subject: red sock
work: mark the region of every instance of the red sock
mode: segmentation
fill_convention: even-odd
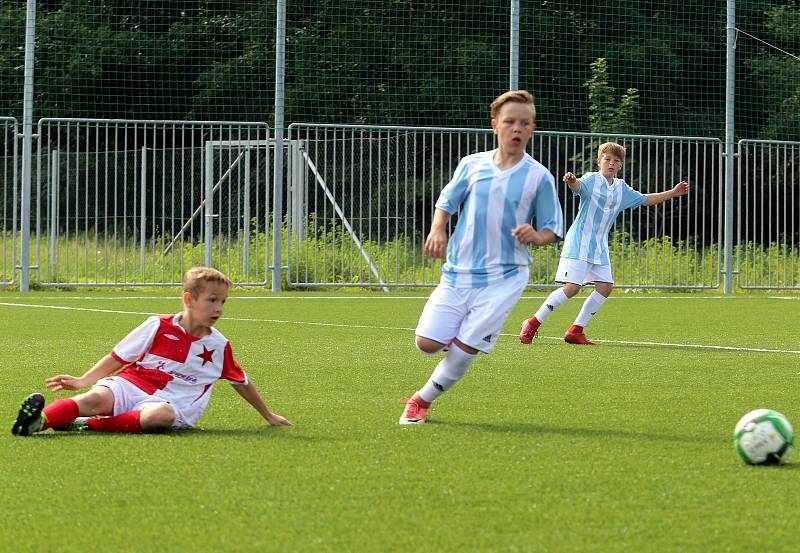
[[[49,428],[63,428],[79,416],[79,408],[76,402],[71,399],[59,399],[44,408],[43,412],[46,418],[45,424],[43,426],[42,430]]]
[[[414,400],[420,405],[424,408],[428,408],[431,406],[432,402],[425,401],[419,394],[420,393],[415,393],[413,397]]]
[[[87,423],[90,430],[94,431],[105,432],[142,433],[142,428],[140,422],[140,418],[141,410],[126,412],[116,416],[99,418],[90,418]]]

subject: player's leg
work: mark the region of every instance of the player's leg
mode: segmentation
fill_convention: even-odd
[[[95,386],[88,392],[69,398],[58,399],[49,405],[45,406],[45,397],[40,393],[35,393],[30,395],[24,400],[18,413],[17,419],[11,430],[14,435],[27,436],[50,428],[59,429],[67,428],[81,415],[109,414],[113,412],[114,397],[110,390],[102,386]]]
[[[43,425],[43,418],[42,411],[44,407],[45,401],[43,394],[38,392],[28,395],[22,402],[16,419],[12,427],[12,434],[16,436],[29,436],[41,430]]]
[[[425,385],[408,400],[399,424],[420,424],[426,422],[428,413],[433,401],[456,384],[466,373],[477,355],[478,351],[462,343],[458,339],[454,339],[444,357],[437,365]]]
[[[415,341],[417,349],[426,354],[432,355],[444,350],[447,345],[432,339],[421,336],[416,336]]]
[[[43,413],[46,419],[43,429],[50,428],[57,430],[84,430],[86,418],[99,415],[103,416],[113,414],[115,402],[114,394],[111,389],[101,384],[97,384],[88,391],[70,398],[59,399],[44,408]]]
[[[584,261],[565,258],[561,258],[556,273],[555,281],[563,283],[563,286],[550,293],[535,314],[527,320],[523,321],[519,336],[520,342],[524,344],[530,344],[535,336],[541,324],[559,307],[580,292],[588,265]]]
[[[108,417],[92,418],[88,419],[87,424],[89,430],[100,432],[136,433],[162,432],[171,429],[176,417],[175,411],[169,403],[158,401],[149,401],[130,410]]]
[[[438,364],[428,381],[413,397],[400,420],[400,424],[418,424],[426,421],[428,409],[433,401],[450,389],[464,377],[480,352],[488,353],[492,351],[501,332],[504,323],[521,296],[528,279],[527,271],[517,277],[485,288],[460,291],[461,297],[465,300],[466,310],[452,344],[444,359]]]
[[[478,350],[455,338],[452,345],[446,355],[437,365],[429,379],[418,393],[422,400],[428,403],[432,402],[445,392],[453,387],[457,382],[463,378],[470,366],[477,356]]]
[[[424,353],[432,355],[442,351],[454,341],[456,334],[467,311],[466,291],[439,285],[433,292],[426,303],[417,325],[415,342],[418,349]],[[400,424],[420,424],[426,421],[431,402],[424,399],[420,394],[420,390],[407,400],[404,411],[399,420]],[[445,357],[436,367],[433,374],[440,372],[440,367],[454,349],[459,349],[453,356],[453,360],[460,356],[460,348],[451,346]]]
[[[584,329],[592,318],[600,309],[613,290],[613,282],[611,276],[610,266],[606,265],[596,266],[592,266],[592,275],[596,278],[595,289],[585,300],[580,311],[573,324],[566,332],[564,338],[566,342],[575,344],[586,345],[594,344],[586,338]]]

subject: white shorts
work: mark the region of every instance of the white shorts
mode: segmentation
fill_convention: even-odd
[[[464,344],[484,353],[488,353],[492,351],[501,332],[503,325],[525,289],[529,276],[528,270],[500,283],[480,288],[455,288],[440,284],[432,293],[427,302],[420,317],[415,333],[419,336],[447,345],[454,337]]]
[[[160,403],[168,403],[164,399],[148,394],[138,387],[129,381],[121,377],[112,377],[101,378],[95,385],[104,386],[111,390],[114,397],[114,406],[113,415],[115,416],[129,411],[140,410],[147,404]],[[184,420],[181,412],[174,405],[170,404],[176,415],[172,427],[174,429],[187,428],[192,426]]]
[[[583,286],[583,285],[598,282],[613,283],[613,278],[611,268],[609,264],[593,264],[583,260],[561,257],[559,263],[554,280],[559,283],[571,283]]]

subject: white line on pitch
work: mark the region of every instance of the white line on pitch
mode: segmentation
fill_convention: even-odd
[[[430,295],[418,296],[316,296],[311,295],[305,296],[288,295],[284,296],[238,296],[234,294],[229,296],[229,300],[287,300],[291,301],[298,300],[302,301],[325,300],[348,300],[352,299],[365,300],[412,300],[427,299]],[[181,296],[150,296],[146,295],[138,296],[99,296],[12,296],[4,298],[11,300],[28,300],[32,299],[53,300],[84,300],[101,301],[106,300],[110,301],[125,300],[158,300],[167,299],[171,300],[180,299]],[[677,296],[628,295],[621,293],[608,298],[612,300],[646,300],[650,299],[667,300],[711,300],[732,299],[732,296],[695,296],[689,295]],[[546,299],[547,295],[523,295],[520,300]],[[787,299],[800,300],[800,296],[790,297],[764,296],[768,299]]]
[[[595,339],[594,341],[600,343],[645,346],[657,346],[690,349],[702,349],[743,352],[800,354],[799,350],[754,348],[697,344],[685,344],[644,341],[610,340]],[[344,328],[383,330],[406,331],[414,332],[415,328],[348,324],[282,320],[276,319],[242,318],[232,317],[223,318],[229,321],[303,325],[310,326]],[[0,306],[38,308],[43,309],[64,310],[120,314],[142,315],[149,316],[154,313],[90,308],[14,303],[0,302]],[[538,338],[550,340],[564,340],[560,337],[540,336]],[[516,338],[516,334],[503,333],[502,336],[512,336]]]

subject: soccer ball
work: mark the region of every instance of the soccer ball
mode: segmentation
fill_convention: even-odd
[[[738,454],[747,465],[767,465],[784,464],[793,449],[794,439],[792,425],[784,415],[771,409],[758,409],[748,413],[742,417],[736,425],[734,432],[734,445]]]

